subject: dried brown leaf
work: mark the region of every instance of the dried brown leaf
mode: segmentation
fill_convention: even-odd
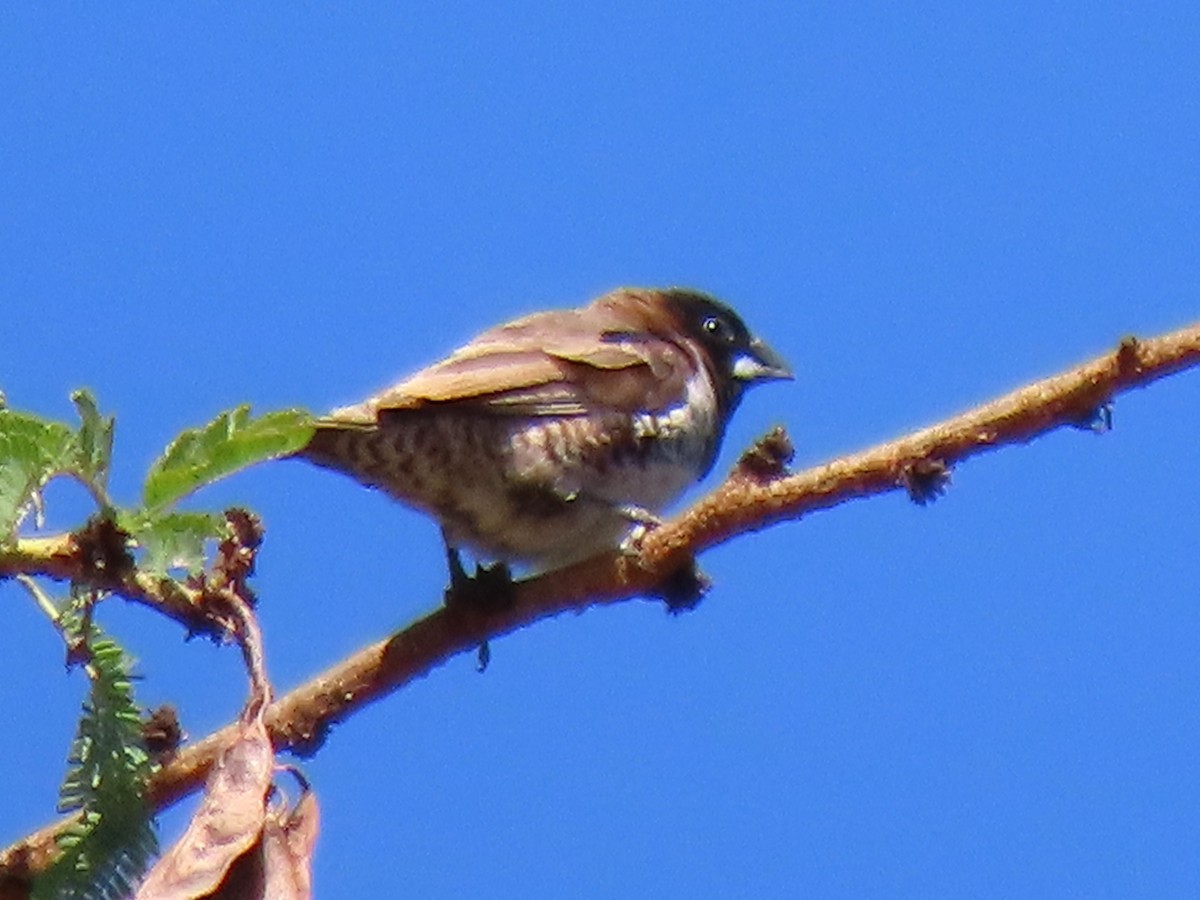
[[[242,723],[236,739],[225,749],[210,775],[202,802],[184,835],[155,865],[136,896],[140,900],[178,900],[210,896],[220,887],[237,861],[255,848],[267,817],[267,797],[274,771],[274,752],[260,715]]]
[[[319,823],[318,806],[314,794],[307,790],[293,809],[282,807],[271,811],[264,826],[262,840],[263,865],[265,872],[265,895],[273,900],[308,900],[312,896],[311,883],[311,864]]]

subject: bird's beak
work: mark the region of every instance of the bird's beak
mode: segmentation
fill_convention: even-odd
[[[732,368],[732,374],[737,379],[746,383],[764,380],[789,380],[795,378],[790,368],[780,355],[760,339],[754,338],[749,345],[749,350],[736,359]]]

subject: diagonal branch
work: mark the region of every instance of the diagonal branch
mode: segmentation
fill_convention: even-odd
[[[498,612],[440,608],[389,638],[365,648],[276,701],[266,714],[275,747],[305,753],[315,751],[331,726],[458,655],[475,649],[485,642],[568,610],[578,611],[657,593],[665,577],[687,565],[696,554],[740,535],[854,499],[902,489],[921,502],[939,490],[953,464],[1003,445],[1026,442],[1063,425],[1087,427],[1104,420],[1105,405],[1116,395],[1200,364],[1200,327],[1200,323],[1149,340],[1124,339],[1115,350],[1058,375],[1028,385],[977,408],[891,442],[789,476],[782,468],[781,437],[769,438],[746,457],[722,484],[674,520],[647,534],[636,557],[614,552],[517,584],[514,604]],[[233,724],[182,750],[152,781],[151,803],[162,809],[200,787],[220,749],[233,737]],[[0,853],[0,875],[16,866],[37,872],[51,859],[61,821],[36,833]],[[15,552],[0,556],[0,574],[17,569],[25,542]],[[38,572],[69,578],[69,571],[42,566]]]

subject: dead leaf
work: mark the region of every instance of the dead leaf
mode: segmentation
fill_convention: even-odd
[[[210,896],[221,887],[234,864],[257,844],[267,816],[267,797],[274,771],[274,752],[260,715],[243,722],[237,739],[225,749],[209,777],[202,802],[184,835],[154,866],[136,895],[137,900],[186,900]]]

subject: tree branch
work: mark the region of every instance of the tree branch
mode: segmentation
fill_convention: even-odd
[[[1200,364],[1200,323],[1150,340],[1124,339],[1115,350],[1063,373],[1023,387],[982,406],[886,444],[789,476],[783,469],[778,435],[747,456],[723,483],[675,519],[646,534],[636,556],[615,552],[517,584],[512,606],[493,612],[442,607],[389,638],[362,650],[279,699],[267,711],[267,723],[276,748],[313,753],[331,727],[364,706],[421,677],[459,653],[470,651],[487,641],[569,610],[575,612],[654,593],[667,577],[689,563],[696,554],[745,533],[861,497],[903,489],[922,502],[939,489],[954,463],[1003,445],[1026,442],[1063,425],[1094,427],[1107,403],[1118,394]],[[151,781],[151,803],[164,808],[201,786],[216,756],[234,734],[232,724],[181,751]],[[21,570],[63,578],[75,578],[63,546],[22,540],[15,551],[0,555],[0,574]],[[0,875],[15,868],[38,872],[52,858],[61,821],[0,852]],[[130,600],[158,601],[139,580]]]
[[[189,586],[174,579],[137,571],[129,560],[128,564],[96,565],[98,556],[111,563],[115,555],[125,553],[123,543],[120,548],[103,546],[128,537],[101,519],[95,519],[78,532],[17,540],[14,548],[0,550],[0,579],[18,574],[45,576],[56,580],[75,582],[123,597],[127,601],[146,605],[179,622],[192,634],[204,634],[218,639],[224,636],[217,623],[204,609],[205,591],[202,587]],[[95,532],[109,528],[114,532],[98,540]]]

